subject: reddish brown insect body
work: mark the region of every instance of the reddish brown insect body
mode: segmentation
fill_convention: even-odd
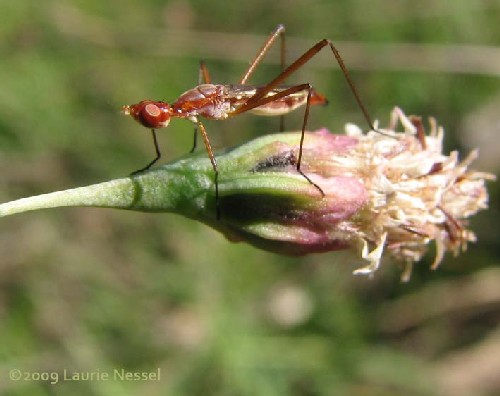
[[[242,85],[225,85],[203,84],[185,92],[171,105],[162,101],[144,100],[136,104],[123,107],[124,112],[131,115],[137,121],[146,127],[156,129],[168,126],[170,118],[183,118],[188,119],[196,123],[198,116],[209,119],[222,120],[231,116],[239,107],[243,105],[262,88]],[[308,90],[304,90],[275,100],[250,110],[254,114],[266,116],[284,115],[307,103]],[[327,98],[311,89],[310,105],[327,105]],[[266,97],[271,97],[291,87],[278,87],[270,92]]]
[[[281,85],[288,77],[294,73],[325,47],[329,46],[345,77],[363,114],[372,130],[373,124],[367,112],[358,95],[340,55],[329,39],[322,39],[286,68],[284,61],[284,25],[278,25],[261,49],[240,81],[238,85],[229,85],[211,84],[209,74],[203,62],[200,66],[199,85],[185,92],[172,104],[160,101],[144,100],[136,104],[123,106],[123,112],[131,116],[144,126],[151,129],[157,157],[145,167],[133,173],[138,173],[150,168],[161,156],[157,142],[155,130],[168,126],[170,118],[181,118],[188,119],[194,123],[201,134],[215,173],[215,191],[217,218],[219,218],[218,195],[218,168],[208,136],[200,118],[222,120],[242,113],[249,112],[264,116],[283,116],[305,104],[305,109],[296,168],[298,172],[324,195],[322,189],[308,178],[300,169],[304,134],[311,105],[327,104],[327,100],[324,96],[316,92],[309,83],[290,86]],[[248,79],[274,42],[277,37],[281,37],[281,61],[282,71],[277,77],[267,84],[261,87],[245,84]],[[196,130],[193,151],[196,145]]]

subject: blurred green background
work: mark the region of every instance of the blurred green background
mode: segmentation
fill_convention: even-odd
[[[354,257],[339,252],[288,259],[243,245],[230,243],[208,227],[174,215],[157,215],[98,209],[65,209],[35,212],[0,220],[0,395],[491,395],[500,393],[500,292],[498,204],[498,185],[490,182],[491,208],[471,220],[480,241],[458,258],[448,256],[437,272],[428,270],[433,254],[415,268],[410,284],[399,283],[400,269],[388,263],[371,279],[351,275],[360,264]],[[447,1],[229,1],[145,0],[0,1],[0,137],[1,201],[127,176],[153,158],[153,150],[148,131],[119,113],[120,106],[146,98],[171,100],[197,83],[199,59],[205,59],[215,82],[236,83],[270,31],[279,23],[286,24],[289,61],[324,37],[336,43],[372,116],[386,123],[393,105],[400,105],[408,114],[433,115],[447,129],[446,148],[464,153],[480,146],[481,156],[474,168],[497,173],[500,165],[500,1],[463,0]],[[310,128],[325,126],[341,133],[345,122],[364,122],[331,54],[326,51],[303,68],[289,82],[310,82],[330,99],[329,107],[312,109]],[[111,372],[115,367],[137,372],[161,370],[161,381],[13,381],[7,377],[10,369],[32,372]],[[205,123],[216,148],[229,147],[278,128],[278,120],[245,115],[229,121]],[[164,160],[173,160],[191,148],[192,124],[176,119],[159,134]],[[278,51],[274,50],[253,76],[251,83],[264,83],[278,73]],[[287,129],[299,129],[301,112],[287,117]]]

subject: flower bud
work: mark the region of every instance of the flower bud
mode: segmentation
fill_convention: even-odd
[[[220,231],[231,241],[244,241],[262,249],[282,254],[299,255],[343,249],[355,249],[367,264],[354,272],[358,274],[372,274],[377,270],[383,257],[387,254],[407,266],[403,278],[408,278],[412,264],[419,261],[425,253],[430,242],[435,240],[437,252],[433,268],[438,266],[447,250],[456,254],[466,249],[467,242],[475,241],[475,234],[466,228],[465,220],[487,206],[488,198],[485,181],[495,179],[491,174],[469,170],[469,166],[478,154],[475,150],[460,163],[457,152],[446,155],[442,154],[443,130],[430,118],[431,132],[426,136],[420,117],[406,117],[399,108],[394,108],[389,128],[364,133],[357,127],[348,124],[345,135],[334,135],[324,129],[306,134],[301,157],[299,153],[300,132],[283,133],[261,137],[217,156],[219,171],[219,202],[215,200],[214,173],[209,159],[201,153],[191,154],[169,164],[129,177],[99,184],[27,198],[0,205],[0,216],[36,209],[61,206],[89,206],[110,207],[148,212],[174,212],[203,222]],[[297,169],[298,157],[301,161],[300,173]],[[400,123],[402,131],[396,131]]]

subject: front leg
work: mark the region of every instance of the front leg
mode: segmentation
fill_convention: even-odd
[[[135,175],[139,173],[141,173],[147,170],[158,161],[161,157],[161,153],[159,148],[155,129],[151,129],[152,136],[156,153],[156,156],[149,164],[142,168],[131,173],[131,175]]]

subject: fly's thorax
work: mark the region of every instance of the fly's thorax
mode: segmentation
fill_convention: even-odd
[[[197,116],[213,119],[224,119],[228,117],[228,114],[231,110],[230,102],[228,99],[227,87],[223,85],[207,84],[202,84],[183,93],[172,106],[172,110],[173,116],[190,119]]]

